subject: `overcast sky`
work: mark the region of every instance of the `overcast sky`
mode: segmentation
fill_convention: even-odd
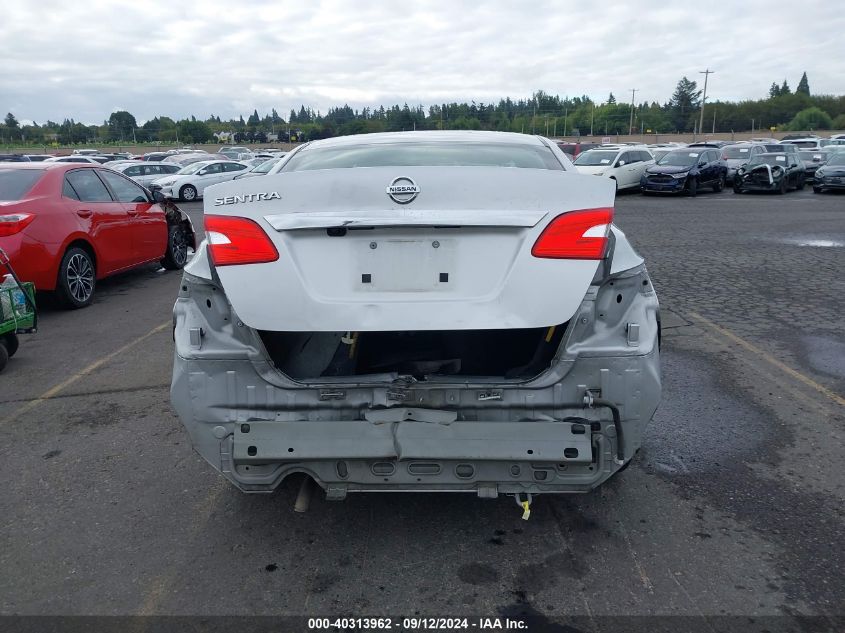
[[[829,1],[746,0],[742,2],[648,1],[604,2],[392,1],[221,1],[3,0],[0,52],[0,110],[13,112],[19,119],[41,122],[69,117],[89,124],[103,122],[116,108],[131,111],[140,123],[156,115],[230,118],[275,108],[283,117],[302,104],[322,111],[346,103],[355,108],[407,102],[411,105],[466,100],[489,102],[503,97],[526,98],[538,89],[563,96],[587,95],[603,102],[611,90],[621,102],[631,100],[631,88],[638,88],[637,101],[667,101],[681,75],[700,81],[699,70],[714,69],[708,84],[708,99],[739,100],[765,97],[772,82],[786,79],[793,90],[806,69],[812,93],[845,94],[845,14]]]

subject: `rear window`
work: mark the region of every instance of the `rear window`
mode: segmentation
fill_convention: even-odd
[[[593,166],[610,165],[616,158],[618,154],[618,150],[590,150],[580,154],[574,164],[578,166]]]
[[[755,156],[749,163],[749,165],[769,164],[770,165],[785,165],[787,162],[787,156],[784,154],[777,155],[769,154]]]
[[[363,167],[453,166],[481,166],[563,170],[562,166],[548,147],[539,145],[484,143],[412,143],[405,142],[308,149],[298,152],[285,165],[283,171],[295,171]]]
[[[748,159],[751,155],[751,147],[727,147],[722,150],[722,156],[727,159]]]
[[[0,200],[7,201],[13,201],[20,200],[35,184],[40,179],[44,172],[40,170],[20,169],[0,169]]]

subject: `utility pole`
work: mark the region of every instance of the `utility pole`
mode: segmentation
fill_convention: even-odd
[[[591,115],[590,134],[591,138],[593,135],[593,128],[594,118],[595,108],[595,104],[593,101],[592,106]]]
[[[534,120],[536,116],[536,99],[535,97],[535,102],[533,107],[532,118],[532,135],[535,133]]]
[[[630,135],[633,127],[634,105],[635,93],[640,89],[631,89],[632,91],[631,111],[630,114],[629,129],[628,134]]]
[[[715,134],[715,130],[716,114],[716,109],[714,106],[713,117],[713,121],[712,134]]]
[[[702,100],[700,118],[698,129],[699,133],[702,133],[703,127],[704,108],[706,100],[707,82],[708,82],[709,74],[714,74],[715,71],[712,71],[708,69],[704,71],[699,71],[699,74],[705,74],[705,81]]]
[[[548,129],[549,125],[548,118],[548,113],[544,115],[545,119],[545,136],[548,137]]]
[[[565,107],[564,126],[564,128],[563,135],[566,136],[567,122],[568,111],[568,107]]]

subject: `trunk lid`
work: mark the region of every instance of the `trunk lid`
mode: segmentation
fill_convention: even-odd
[[[300,171],[224,183],[207,189],[204,205],[206,214],[246,217],[258,223],[277,247],[279,260],[267,263],[216,267],[219,278],[235,311],[244,323],[256,329],[283,331],[360,331],[527,328],[563,323],[573,316],[598,268],[598,260],[534,258],[530,249],[551,220],[564,212],[613,206],[614,188],[608,180],[564,171],[479,167],[399,167]],[[396,204],[386,192],[396,178],[411,179],[419,189],[414,201]]]

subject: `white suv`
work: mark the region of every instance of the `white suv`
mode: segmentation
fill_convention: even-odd
[[[641,178],[646,169],[655,163],[654,157],[646,146],[601,146],[581,153],[574,162],[578,172],[611,178],[615,181],[617,190],[639,187]]]

